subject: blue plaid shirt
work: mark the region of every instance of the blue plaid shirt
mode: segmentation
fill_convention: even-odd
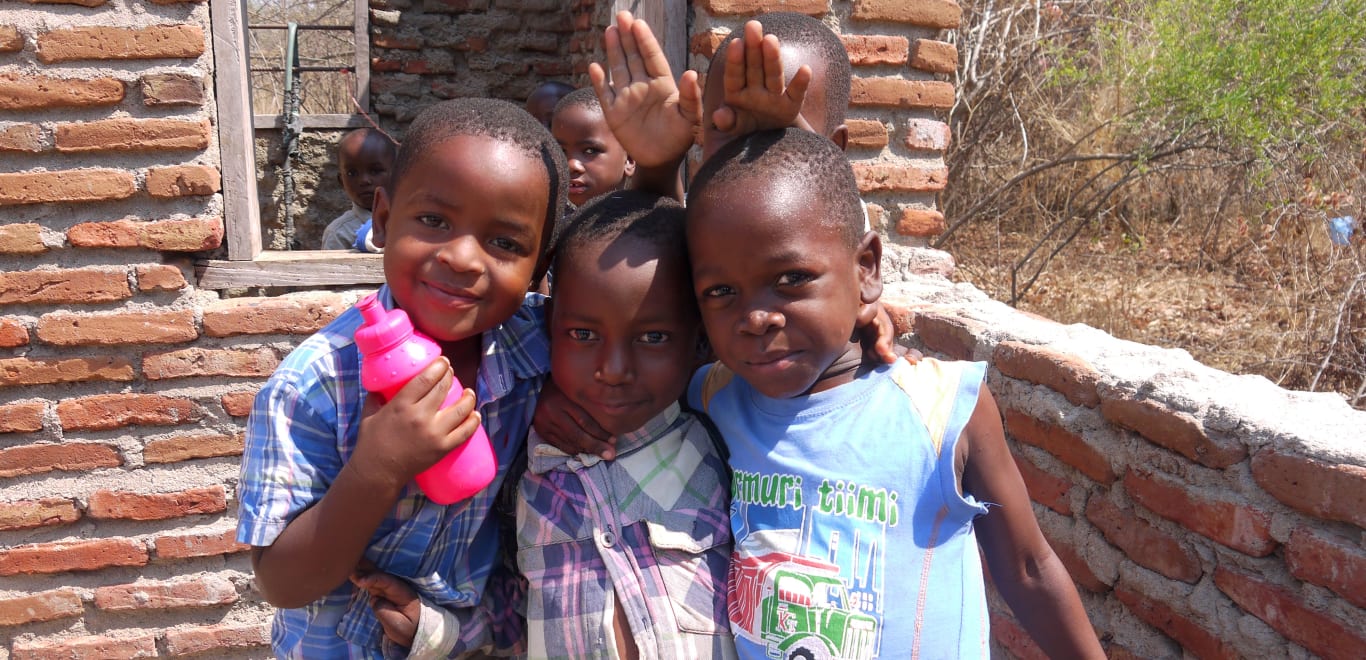
[[[498,520],[490,514],[498,492],[524,443],[539,390],[550,367],[542,296],[530,293],[515,316],[483,335],[483,355],[474,387],[483,424],[498,456],[499,472],[490,486],[467,501],[444,507],[429,501],[414,484],[408,486],[387,518],[375,532],[364,556],[380,569],[406,579],[429,601],[470,614],[462,617],[461,648],[475,648],[493,642],[503,629],[499,603],[480,603],[485,590],[500,588],[488,579],[498,561]],[[299,345],[280,365],[256,397],[248,424],[239,488],[238,542],[268,547],[297,515],[319,501],[355,449],[365,394],[359,380],[361,356],[352,339],[362,317],[354,307]],[[277,610],[271,641],[277,656],[295,658],[380,658],[383,635],[364,594],[347,582],[305,608]],[[378,294],[387,309],[395,305],[387,285]],[[520,628],[508,633],[520,637]]]

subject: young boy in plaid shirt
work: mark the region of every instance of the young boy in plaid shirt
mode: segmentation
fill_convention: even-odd
[[[593,454],[569,455],[543,442],[533,430],[529,440],[529,466],[521,482],[517,508],[518,568],[527,579],[527,650],[530,658],[731,658],[736,654],[727,623],[726,580],[730,549],[728,473],[719,440],[700,416],[680,409],[679,401],[698,362],[700,320],[691,287],[683,234],[683,209],[677,202],[640,192],[620,191],[595,199],[572,219],[556,251],[555,277],[550,308],[552,377],[560,391],[615,437],[616,460],[605,461]],[[394,580],[376,575],[368,583],[379,607],[411,612],[412,594]],[[441,642],[408,635],[420,622],[407,618],[385,628],[391,639],[414,649],[410,657],[424,657]],[[448,616],[424,602],[421,621]]]

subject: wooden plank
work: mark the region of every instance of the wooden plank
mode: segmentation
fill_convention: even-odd
[[[628,10],[637,18],[644,19],[662,45],[674,77],[678,78],[687,67],[688,36],[687,31],[687,0],[616,0],[613,16],[617,11]]]
[[[213,0],[209,3],[214,56],[215,93],[221,166],[221,179],[228,247],[228,259],[236,261],[250,261],[262,252],[254,147],[253,120],[248,69],[246,4],[243,0]]]
[[[368,25],[370,2],[361,0],[352,0],[354,9],[353,29],[354,55],[354,84],[356,88],[355,97],[359,106],[356,112],[361,113],[367,113],[371,110],[369,97],[370,91],[370,53]]]
[[[384,283],[382,255],[356,252],[315,250],[294,252],[264,251],[254,261],[218,260],[205,260],[196,265],[200,272],[198,286],[203,289],[220,289],[254,287],[299,286],[328,286]]]

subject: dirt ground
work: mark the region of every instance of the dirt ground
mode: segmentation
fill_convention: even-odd
[[[1318,372],[1317,390],[1336,389],[1357,407],[1366,406],[1366,373],[1361,370],[1366,337],[1366,288],[1357,286],[1344,310],[1343,302],[1353,277],[1359,280],[1365,245],[1338,249],[1303,231],[1294,236],[1270,235],[1220,264],[1202,258],[1199,248],[1185,235],[1149,236],[1146,241],[1135,241],[1118,232],[1083,235],[1064,248],[1018,303],[1016,307],[1066,323],[1086,323],[1118,337],[1157,346],[1184,349],[1205,364],[1234,373],[1260,374],[1290,389],[1310,389]],[[959,263],[957,278],[972,283],[1003,302],[1011,299],[1011,266],[1033,245],[1028,236],[986,223],[958,232],[946,247]],[[1334,347],[1329,369],[1321,369],[1328,346]]]

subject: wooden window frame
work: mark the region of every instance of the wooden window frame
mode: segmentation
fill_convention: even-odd
[[[255,158],[255,129],[277,127],[280,118],[257,120],[251,105],[246,4],[244,0],[210,0],[210,16],[214,50],[215,86],[227,249],[227,259],[205,260],[198,264],[198,287],[205,289],[249,288],[256,287],[354,285],[383,283],[383,274],[380,255],[339,251],[272,251],[263,249]],[[353,21],[358,102],[369,110],[369,66],[368,1],[356,0]],[[300,115],[304,128],[347,128],[367,125],[361,115]]]

